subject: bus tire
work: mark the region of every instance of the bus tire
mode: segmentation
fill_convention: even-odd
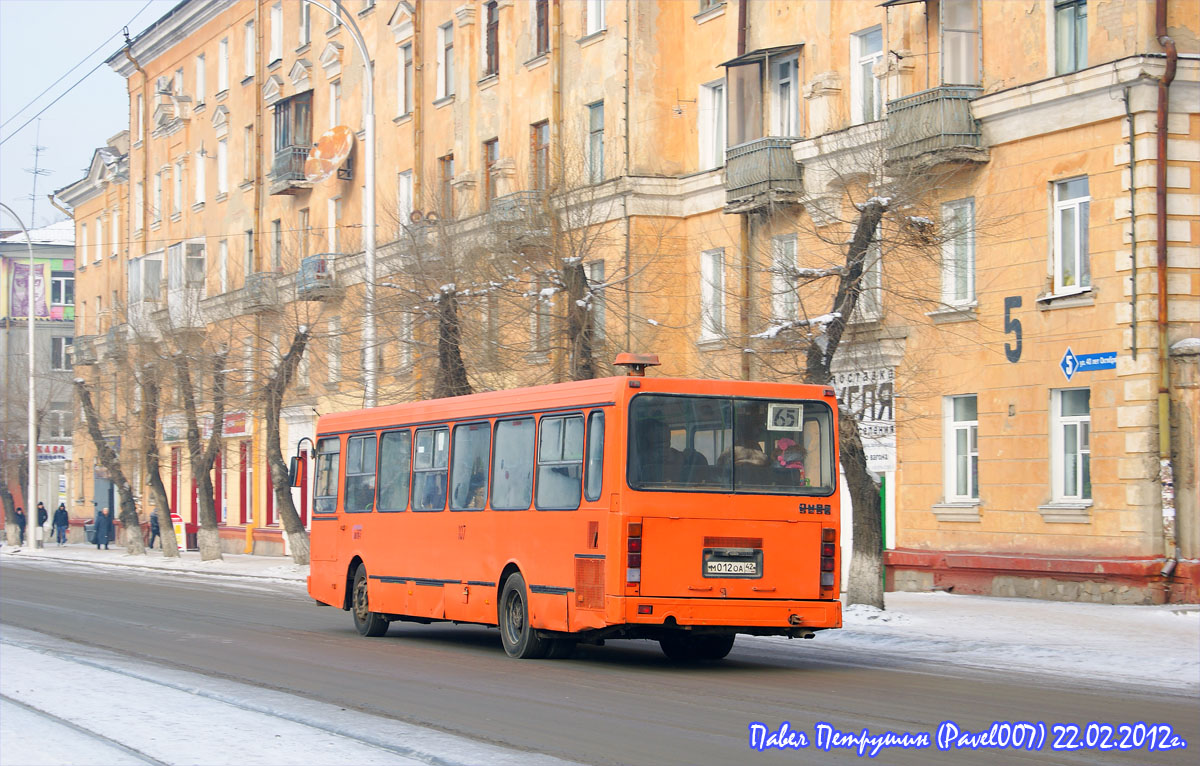
[[[498,624],[504,650],[508,656],[519,659],[537,659],[545,657],[550,648],[550,642],[539,636],[529,623],[529,606],[528,591],[522,575],[518,572],[511,575],[506,581],[503,589],[498,611]]]
[[[368,580],[365,565],[360,563],[354,577],[351,605],[351,611],[357,631],[365,637],[376,637],[384,635],[388,630],[389,622],[383,615],[370,610],[367,591]]]
[[[723,659],[731,652],[735,639],[735,634],[719,635],[710,634],[695,635],[679,632],[665,634],[660,640],[660,645],[665,655],[670,659],[677,662],[712,661]]]

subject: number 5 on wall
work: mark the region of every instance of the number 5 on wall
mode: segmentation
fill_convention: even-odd
[[[1019,296],[1004,297],[1004,334],[1013,333],[1015,337],[1015,346],[1006,342],[1005,347],[1006,358],[1011,363],[1016,363],[1020,359],[1022,347],[1022,329],[1020,320],[1011,317],[1011,310],[1021,307],[1023,299]]]

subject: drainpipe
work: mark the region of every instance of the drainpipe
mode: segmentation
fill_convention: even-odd
[[[264,81],[262,68],[264,32],[261,14],[262,0],[255,0],[254,17],[255,30],[254,73],[254,94],[255,114],[254,118],[255,160],[253,195],[253,226],[252,237],[255,262],[262,261],[263,251],[260,245],[262,206],[263,108],[262,86]],[[243,554],[252,554],[254,546],[253,534],[255,529],[254,500],[257,494],[257,487],[252,486],[247,494],[251,512],[246,514],[246,521]],[[262,338],[262,312],[254,312],[255,336]],[[262,429],[257,429],[251,441],[251,450],[255,450],[260,442]],[[248,267],[256,270],[256,265],[253,261]],[[246,273],[243,279],[248,281],[250,274]],[[257,370],[256,358],[252,369]]]
[[[413,3],[413,50],[414,68],[413,121],[413,181],[412,198],[414,211],[426,209],[422,194],[424,169],[423,160],[423,115],[425,68],[424,50],[422,40],[424,3]],[[400,223],[405,227],[409,226],[412,222],[407,220]]]
[[[58,203],[53,193],[47,195],[50,204],[71,219],[74,219],[74,213]]]
[[[1131,346],[1132,358],[1136,361],[1138,349],[1137,326],[1138,272],[1136,215],[1136,190],[1135,175],[1136,167],[1134,117],[1130,105],[1130,87],[1125,87],[1123,93],[1123,101],[1129,127],[1128,145],[1130,154],[1129,161],[1130,178],[1129,193],[1130,205],[1131,267],[1132,271],[1131,282]]]
[[[1162,574],[1168,578],[1173,573],[1179,555],[1176,541],[1173,470],[1170,439],[1170,389],[1168,325],[1167,244],[1167,167],[1169,96],[1169,87],[1175,76],[1178,56],[1175,42],[1167,33],[1166,0],[1156,0],[1155,7],[1156,38],[1166,53],[1166,68],[1158,83],[1157,117],[1156,204],[1157,285],[1159,294],[1157,323],[1158,336],[1159,374],[1158,407],[1160,476],[1163,494],[1162,509],[1165,559]]]
[[[142,220],[143,242],[142,256],[149,252],[148,241],[150,229],[145,196],[150,193],[149,164],[149,142],[146,133],[150,127],[149,111],[151,96],[149,85],[148,74],[131,53],[132,44],[127,27],[124,32],[126,44],[124,51],[125,56],[142,76],[143,102],[143,113],[141,117],[142,133],[139,139],[142,143],[143,159],[143,192],[141,216]],[[128,224],[132,226],[133,213],[131,209]]]
[[[743,346],[740,352],[740,372],[742,380],[749,380],[751,376],[751,356],[747,351],[750,341],[750,305],[752,272],[750,258],[751,239],[750,234],[750,212],[740,214],[739,239],[742,260],[741,287],[741,308],[739,320],[739,329]],[[746,54],[748,26],[748,0],[738,0],[738,28],[737,53],[739,57]]]

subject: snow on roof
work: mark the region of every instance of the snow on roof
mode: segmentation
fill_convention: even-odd
[[[75,243],[75,228],[73,220],[67,219],[40,228],[29,230],[29,237],[33,244],[69,246],[73,247]],[[26,240],[25,234],[18,230],[15,234],[2,238],[0,242],[24,244]]]

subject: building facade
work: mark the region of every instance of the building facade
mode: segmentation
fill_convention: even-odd
[[[830,322],[833,290],[868,208],[884,210],[867,235],[857,301],[832,369],[844,403],[867,423],[874,470],[883,475],[890,586],[1120,602],[1195,599],[1199,539],[1196,482],[1198,279],[1200,51],[1196,0],[988,3],[971,0],[647,2],[525,0],[349,3],[342,19],[300,2],[193,0],[179,5],[108,61],[130,86],[128,178],[104,199],[73,202],[79,227],[103,214],[120,221],[116,258],[80,269],[81,327],[156,338],[202,331],[238,372],[214,482],[228,547],[277,552],[281,543],[265,470],[262,389],[299,327],[315,333],[282,410],[284,444],[313,433],[316,414],[369,403],[367,376],[376,376],[379,403],[432,394],[447,316],[453,316],[471,385],[489,389],[607,370],[612,350],[657,351],[665,374],[801,380],[804,354]],[[354,30],[359,28],[373,60],[377,271],[371,280],[364,253],[365,73]],[[177,398],[162,414],[163,469],[177,513],[196,518]],[[351,136],[325,179],[305,173],[313,143],[335,125]],[[596,364],[579,366],[579,311]],[[77,440],[77,471],[89,471],[89,447]],[[375,342],[365,341],[364,312],[377,318]],[[88,374],[106,375],[102,352]],[[121,305],[121,322],[102,318]]]

